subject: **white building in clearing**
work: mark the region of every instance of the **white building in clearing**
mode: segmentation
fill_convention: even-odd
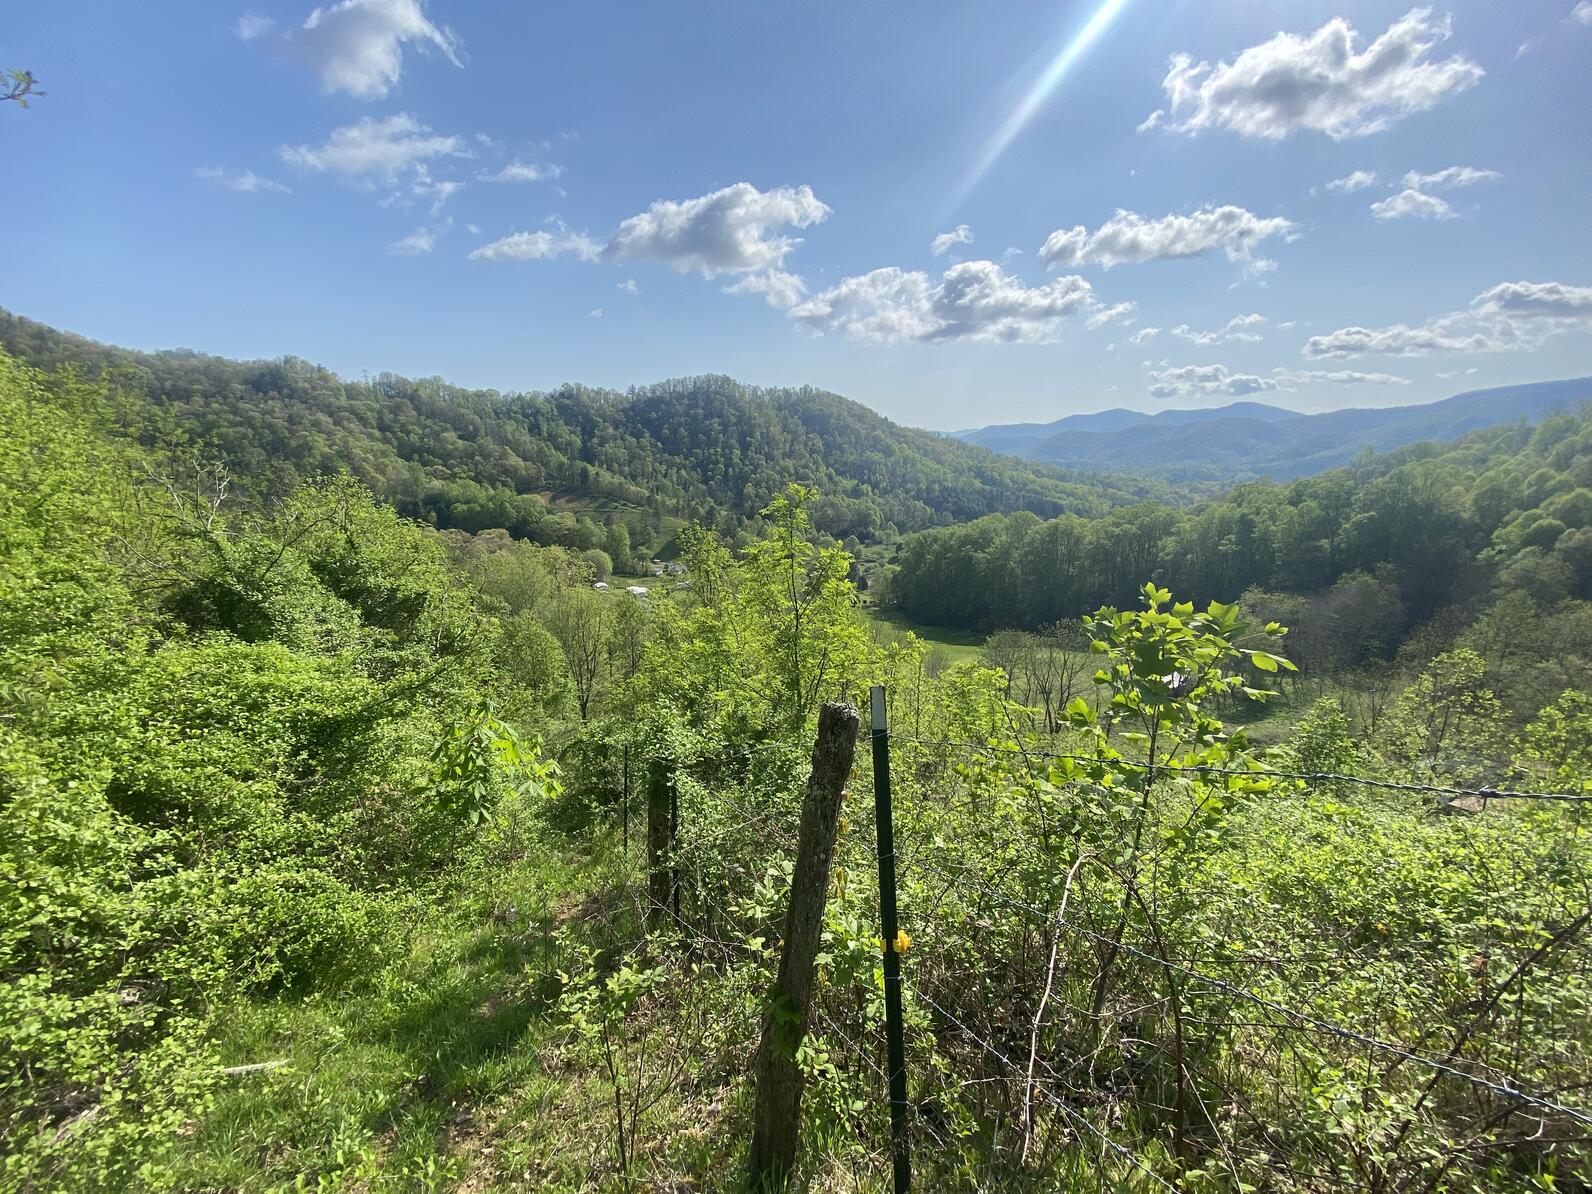
[[[626,588],[626,592],[630,595],[636,597],[646,597],[649,593],[649,589],[645,587],[637,585],[633,585]]]
[[[610,588],[609,584],[605,582],[600,581],[594,583],[593,588],[598,591],[608,591]]]

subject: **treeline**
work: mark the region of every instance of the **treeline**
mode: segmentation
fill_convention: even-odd
[[[1454,607],[1476,608],[1509,593],[1523,593],[1542,608],[1592,596],[1592,414],[1554,416],[1535,428],[1512,426],[1481,431],[1452,447],[1423,445],[1286,485],[1264,482],[1241,485],[1222,498],[1187,508],[1145,503],[1115,510],[1093,519],[1068,515],[1046,521],[1027,513],[988,516],[960,526],[925,531],[904,541],[884,593],[912,617],[932,624],[979,628],[1034,627],[1072,619],[1100,604],[1125,604],[1147,576],[1197,601],[1279,593],[1307,597],[1314,615],[1286,619],[1314,629],[1301,657],[1307,664],[1353,665],[1393,651],[1411,629]]]
[[[655,552],[681,520],[701,522],[732,538],[750,529],[757,512],[792,478],[813,485],[824,494],[811,511],[815,527],[826,535],[870,540],[1003,511],[1098,516],[1116,505],[1175,492],[1158,482],[1084,478],[1030,465],[930,433],[897,426],[854,402],[813,389],[757,389],[718,375],[681,379],[619,393],[569,385],[546,394],[461,389],[436,378],[413,380],[389,374],[352,382],[298,358],[243,363],[186,351],[140,353],[106,346],[0,311],[0,346],[39,369],[67,366],[110,379],[137,402],[125,416],[146,448],[198,448],[220,459],[253,494],[279,496],[312,478],[347,472],[405,516],[468,532],[502,527],[518,538],[582,549],[603,548],[608,525],[623,523],[637,551]]]

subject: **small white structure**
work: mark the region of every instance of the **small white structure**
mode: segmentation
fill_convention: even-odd
[[[646,597],[649,593],[649,589],[645,587],[637,585],[633,585],[626,588],[626,592],[630,595],[636,597]]]
[[[599,591],[607,591],[610,589],[610,585],[605,582],[599,581],[594,583],[593,588]]]

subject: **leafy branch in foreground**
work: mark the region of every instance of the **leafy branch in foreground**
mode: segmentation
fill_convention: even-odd
[[[447,727],[432,754],[442,788],[443,804],[455,815],[475,826],[489,817],[505,787],[519,795],[547,799],[556,798],[562,791],[559,763],[543,757],[540,737],[526,738],[487,708],[477,708]]]
[[[31,71],[11,69],[3,72],[4,82],[0,82],[0,102],[13,101],[23,108],[29,107],[29,97],[42,97],[48,93],[37,89],[37,81]]]

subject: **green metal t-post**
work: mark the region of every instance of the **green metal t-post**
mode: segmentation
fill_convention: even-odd
[[[875,685],[871,690],[871,721],[881,921],[882,925],[888,1073],[891,1115],[893,1176],[895,1194],[904,1194],[911,1189],[911,1175],[908,1130],[909,1105],[905,1067],[900,955],[897,945],[898,931],[890,772],[890,748],[884,687]]]

